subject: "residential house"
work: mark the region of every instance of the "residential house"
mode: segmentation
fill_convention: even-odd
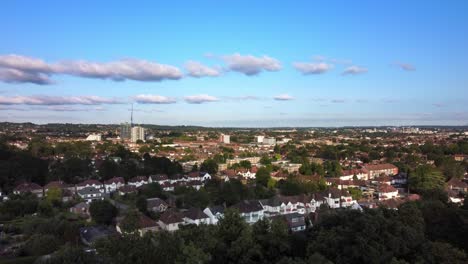
[[[164,230],[169,231],[175,231],[179,229],[179,225],[183,225],[184,223],[183,214],[179,212],[172,210],[168,210],[163,213],[160,218],[158,222],[159,226]]]
[[[121,187],[125,185],[125,182],[123,177],[114,177],[110,179],[109,179],[104,182],[104,187],[106,192],[108,193],[112,193],[116,191]]]
[[[169,182],[169,179],[167,175],[165,174],[158,174],[154,175],[150,175],[148,180],[150,184],[151,183],[157,183],[162,186],[164,183]]]
[[[231,207],[233,207],[238,210],[240,214],[244,219],[247,223],[252,224],[256,222],[264,217],[264,210],[262,205],[259,201],[255,200],[244,200]]]
[[[89,216],[89,209],[90,205],[89,204],[84,202],[81,202],[77,204],[70,208],[70,212],[83,216]]]
[[[149,183],[148,180],[149,179],[145,176],[137,176],[132,178],[128,181],[128,185],[132,186],[136,186],[134,187],[138,188]]]
[[[102,192],[104,192],[103,185],[100,181],[93,179],[88,179],[76,185],[76,191],[79,191],[83,189],[88,187],[92,187]]]
[[[391,183],[393,185],[398,186],[402,186],[407,184],[407,181],[408,177],[407,173],[401,172],[400,171],[397,175],[393,176]]]
[[[30,183],[26,182],[19,185],[14,188],[13,193],[18,195],[19,194],[31,193],[36,195],[36,196],[40,198],[43,197],[43,187],[35,183]]]
[[[208,207],[203,210],[203,211],[210,219],[210,224],[217,224],[220,219],[224,216],[224,207],[222,206],[214,206],[212,207]]]
[[[90,203],[94,200],[102,200],[104,199],[104,195],[100,190],[95,188],[96,187],[84,187],[77,192],[78,196],[84,200],[85,200],[86,203]]]
[[[363,169],[354,169],[350,170],[343,170],[342,172],[342,176],[338,177],[342,180],[353,180],[355,177],[359,180],[367,180],[368,176],[369,175],[367,170]]]
[[[191,208],[184,212],[184,217],[183,217],[185,224],[193,224],[197,225],[204,224],[210,224],[210,217],[201,210],[202,209],[196,208]]]
[[[135,193],[137,192],[137,187],[133,185],[125,185],[121,187],[118,190],[119,195],[125,195]]]
[[[274,217],[276,218],[285,221],[288,226],[288,229],[292,232],[297,232],[304,231],[306,228],[305,216],[303,214],[295,213],[289,213],[291,214],[287,214]]]
[[[371,179],[375,178],[383,174],[384,175],[388,175],[392,176],[398,174],[398,167],[394,166],[393,164],[386,163],[382,164],[368,164],[363,167],[369,172],[369,177],[367,178]]]
[[[157,222],[145,215],[140,213],[138,213],[138,221],[137,226],[138,224],[138,228],[137,232],[139,233],[140,237],[149,232],[155,232],[159,231],[159,226]],[[118,231],[121,235],[122,234],[124,233],[122,229],[121,228],[122,220],[125,218],[120,218],[117,223],[116,227],[117,233]]]
[[[150,198],[146,200],[147,202],[147,209],[148,211],[152,211],[157,213],[161,213],[167,210],[168,206],[168,204],[163,200],[159,198]]]
[[[380,184],[376,189],[376,193],[379,201],[380,200],[384,200],[393,199],[398,197],[398,190],[392,186],[388,184]]]
[[[327,205],[331,208],[335,208],[348,207],[352,205],[355,201],[352,198],[348,191],[344,190],[340,190],[336,188],[331,188],[327,191],[323,192],[324,199]]]

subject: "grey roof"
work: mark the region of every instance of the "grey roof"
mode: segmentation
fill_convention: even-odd
[[[159,198],[151,198],[147,199],[147,206],[148,208],[159,207],[161,205],[167,206],[167,203],[163,200]]]
[[[195,220],[199,219],[203,219],[210,218],[207,215],[198,208],[190,208],[190,209],[185,212],[184,211],[184,216],[190,219]]]
[[[215,215],[219,213],[220,214],[224,214],[224,212],[225,208],[223,206],[217,205],[219,206],[214,206],[210,208],[209,208],[213,215]]]
[[[100,238],[103,238],[111,235],[115,233],[115,230],[111,229],[110,227],[102,226],[92,226],[90,227],[84,227],[80,228],[80,236],[82,240],[86,245],[90,245]]]
[[[293,214],[288,214],[284,215],[289,227],[292,228],[300,227],[305,225],[305,217],[302,215],[298,213],[291,213]]]
[[[100,194],[100,191],[97,189],[93,187],[86,187],[82,189],[77,192],[81,195],[96,194]]]
[[[259,201],[255,200],[243,200],[232,207],[238,209],[240,213],[246,213],[262,211],[263,209],[263,207]]]

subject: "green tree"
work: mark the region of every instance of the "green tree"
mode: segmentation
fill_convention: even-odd
[[[116,207],[106,200],[94,200],[90,205],[90,209],[89,209],[92,219],[98,224],[103,224],[108,225],[112,222],[113,218],[117,215],[118,211]]]
[[[201,164],[200,171],[206,172],[212,175],[216,174],[218,170],[218,164],[212,159],[207,159]]]
[[[270,172],[266,167],[262,167],[258,169],[256,173],[256,183],[265,187],[268,187],[268,183],[271,177],[270,176]]]
[[[423,192],[436,189],[442,189],[445,183],[442,173],[438,170],[428,165],[421,165],[414,170],[414,172],[410,173],[409,178],[409,185],[411,189],[417,192]]]

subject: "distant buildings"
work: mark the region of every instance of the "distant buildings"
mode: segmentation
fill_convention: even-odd
[[[139,140],[145,141],[145,130],[144,128],[139,126],[134,126],[136,127],[131,128],[131,141],[135,143],[136,142]]]
[[[230,144],[230,135],[221,134],[220,137],[219,141],[222,143],[226,144]]]
[[[256,143],[263,143],[263,141],[265,137],[266,136],[260,135],[259,136],[255,136]]]
[[[130,139],[131,137],[131,126],[130,124],[126,122],[127,123],[122,123],[120,127],[120,138],[124,140],[126,139]]]
[[[268,145],[276,145],[276,139],[272,137],[268,137],[270,138],[264,138],[263,140],[263,144]]]
[[[101,141],[102,139],[102,138],[101,134],[91,134],[85,139],[88,141]]]

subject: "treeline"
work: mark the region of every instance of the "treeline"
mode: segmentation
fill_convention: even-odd
[[[67,246],[42,263],[147,263],[151,260],[160,263],[279,263],[283,264],[330,263],[466,263],[468,260],[465,252],[468,248],[466,241],[468,234],[468,209],[453,207],[437,200],[413,202],[401,205],[398,210],[382,209],[372,209],[361,212],[356,210],[347,210],[337,211],[321,208],[315,225],[305,233],[288,233],[285,223],[280,220],[262,220],[251,226],[247,225],[239,214],[234,211],[227,210],[224,218],[215,226],[185,226],[173,233],[162,232],[147,234],[143,237],[131,234],[112,237],[98,241],[96,245],[97,255],[84,253],[71,246]]]

